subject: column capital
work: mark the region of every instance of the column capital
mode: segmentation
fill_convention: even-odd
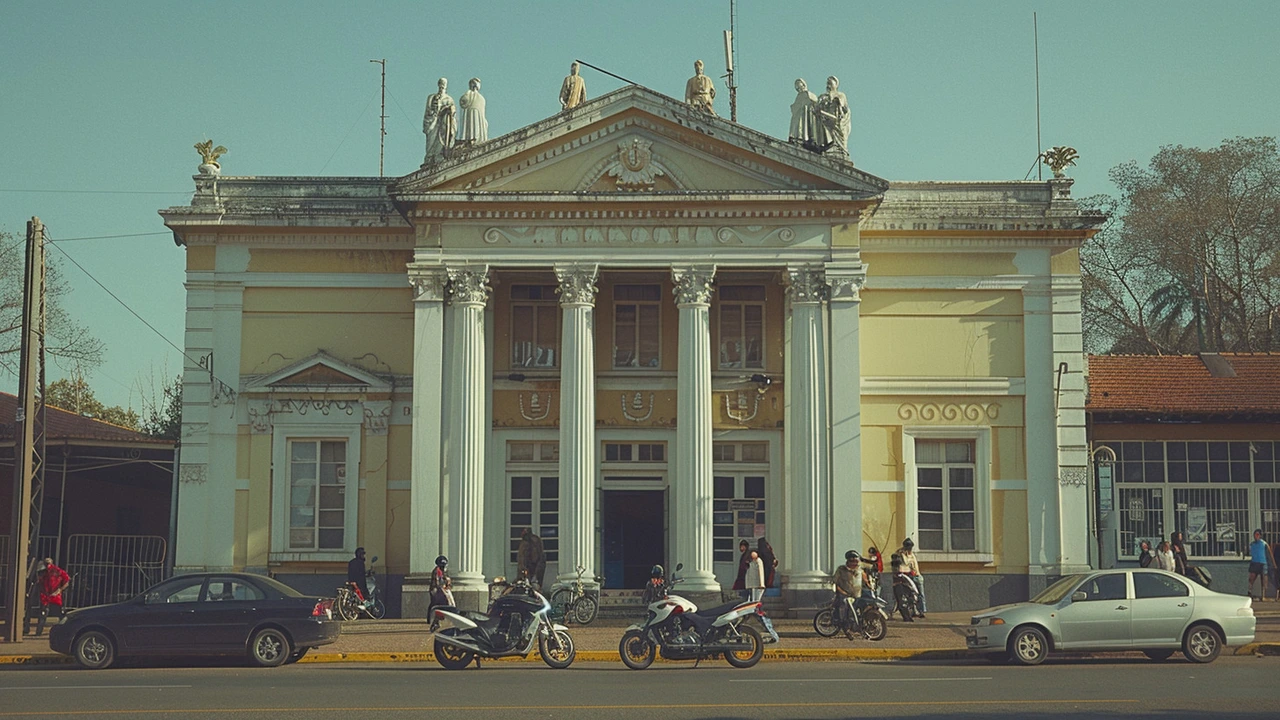
[[[446,297],[447,284],[449,278],[444,268],[439,266],[422,268],[411,266],[408,271],[408,281],[414,290],[414,300],[424,302],[442,302]]]
[[[451,302],[455,304],[468,305],[486,305],[491,289],[488,283],[488,265],[467,265],[447,268]]]
[[[674,286],[673,290],[677,306],[696,305],[708,306],[713,293],[713,284],[716,267],[712,265],[697,265],[695,266],[677,266],[672,268],[672,274]]]
[[[806,266],[796,267],[787,267],[785,271],[788,293],[793,304],[818,304],[826,301],[830,295],[830,287],[826,282],[824,270],[814,266]]]
[[[835,302],[861,302],[860,293],[866,282],[866,269],[864,265],[857,268],[836,268],[828,267],[825,271],[825,278],[830,287],[830,301]]]
[[[598,272],[598,266],[594,264],[586,265],[575,265],[557,266],[554,269],[558,284],[557,292],[560,296],[560,302],[561,306],[578,305],[594,305],[595,297],[598,290],[596,283]]]

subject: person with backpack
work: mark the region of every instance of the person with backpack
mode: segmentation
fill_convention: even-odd
[[[1149,541],[1144,539],[1140,542],[1138,554],[1138,558],[1139,566],[1143,568],[1147,568],[1151,566],[1156,558]]]

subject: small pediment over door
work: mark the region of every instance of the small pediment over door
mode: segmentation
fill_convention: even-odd
[[[322,351],[289,365],[271,374],[252,380],[245,392],[254,393],[305,392],[360,392],[365,393],[390,392],[391,384],[385,379],[369,371],[338,359]]]

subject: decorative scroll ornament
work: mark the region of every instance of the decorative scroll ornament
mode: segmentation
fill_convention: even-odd
[[[1061,467],[1059,480],[1061,486],[1085,487],[1088,483],[1089,475],[1087,468],[1083,467]]]
[[[606,174],[616,179],[616,188],[625,191],[653,191],[656,177],[665,173],[653,163],[652,142],[636,138],[619,142],[617,156],[606,170]]]
[[[736,406],[739,414],[735,414],[728,394],[724,395],[725,407],[725,413],[731,419],[741,424],[745,424],[755,418],[758,412],[761,399],[764,393],[760,392],[754,393],[754,405],[750,413],[746,415],[747,399],[748,393],[738,390],[737,395]]]
[[[961,420],[972,422],[997,419],[1000,409],[998,403],[942,403],[904,403],[898,407],[898,417],[903,420],[940,421],[954,422]]]
[[[716,235],[717,242],[724,245],[738,245],[767,246],[788,245],[796,240],[796,231],[790,227],[751,226],[739,227],[724,226],[718,229]]]
[[[349,416],[354,414],[356,408],[359,403],[355,401],[327,399],[276,399],[271,401],[268,412],[274,414],[294,413],[305,416],[312,410],[318,411],[322,416],[328,416],[332,412],[342,412]]]
[[[186,483],[201,484],[205,482],[207,478],[207,466],[204,464],[191,464],[181,464],[179,471],[179,482]]]
[[[251,400],[248,404],[248,415],[251,433],[260,435],[271,434],[272,430],[271,405],[271,401],[263,401]]]
[[[414,300],[431,301],[442,301],[446,298],[447,284],[449,279],[447,273],[442,270],[428,270],[410,269],[407,282],[414,288]]]
[[[629,414],[627,393],[621,393],[621,405],[623,414],[626,419],[635,423],[641,423],[647,421],[651,416],[653,412],[655,400],[654,392],[649,394],[649,403],[648,410],[642,416]],[[630,403],[632,409],[638,413],[644,406],[641,392],[636,392]]]
[[[584,305],[593,305],[597,288],[595,283],[597,275],[597,266],[583,266],[556,267],[555,272],[558,283],[557,292],[560,296],[561,303],[565,305],[575,304]]]
[[[860,293],[865,284],[866,278],[865,274],[827,274],[827,279],[830,284],[830,300],[835,301],[860,302]]]
[[[787,268],[786,273],[788,291],[793,304],[804,303],[820,303],[826,301],[829,296],[829,289],[822,271],[808,268]]]
[[[541,402],[540,397],[538,392],[532,392],[528,412],[526,412],[524,404],[524,393],[519,393],[518,398],[519,410],[522,417],[526,420],[532,422],[537,422],[547,418],[551,409],[553,395],[548,392],[545,407]],[[536,414],[541,411],[540,415]]]
[[[713,283],[715,271],[715,266],[699,266],[695,267],[673,268],[672,272],[674,285],[673,290],[678,306],[689,305],[709,305],[713,291]]]
[[[372,435],[384,435],[388,433],[392,412],[391,401],[386,401],[364,402],[363,413],[363,426]]]
[[[473,267],[451,268],[447,270],[449,281],[451,301],[456,304],[471,304],[486,305],[491,289],[488,284],[488,266]]]

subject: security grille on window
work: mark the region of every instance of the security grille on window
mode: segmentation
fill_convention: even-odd
[[[919,548],[924,551],[957,552],[977,551],[975,479],[976,470],[974,442],[970,441],[947,441],[915,440],[915,462],[917,470],[917,512]]]
[[[512,285],[511,290],[511,367],[516,368],[550,368],[558,366],[559,331],[560,313],[554,285]]]
[[[660,343],[661,285],[623,285],[614,285],[614,368],[659,368]]]
[[[764,319],[766,292],[763,286],[729,286],[718,287],[719,369],[764,369]]]
[[[346,442],[333,440],[293,440],[289,441],[290,466],[289,545],[289,550],[340,550],[344,549],[346,473]]]

